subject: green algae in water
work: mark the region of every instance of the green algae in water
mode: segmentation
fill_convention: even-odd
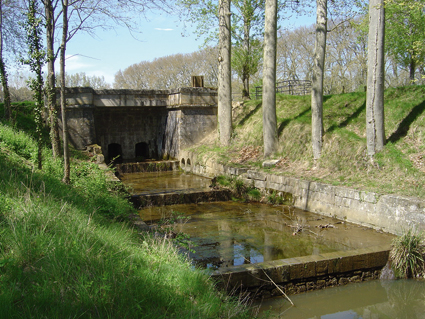
[[[169,218],[173,211],[181,213],[191,218],[173,225],[176,232],[183,232],[190,235],[191,240],[194,244],[193,252],[188,252],[190,257],[201,267],[215,269],[222,267],[312,255],[318,255],[324,253],[349,250],[385,244],[389,244],[393,236],[386,234],[380,234],[373,230],[304,211],[287,206],[277,206],[255,203],[216,202],[212,203],[190,204],[146,208],[140,211],[141,218],[148,224],[155,225],[163,218]]]

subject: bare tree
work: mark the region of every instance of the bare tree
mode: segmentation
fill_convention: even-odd
[[[316,36],[314,60],[312,82],[311,106],[312,114],[312,143],[314,160],[318,160],[320,158],[321,154],[323,139],[323,82],[325,62],[327,27],[327,0],[317,0],[316,27]]]
[[[230,0],[219,0],[219,66],[218,89],[218,120],[220,140],[221,145],[229,146],[232,133],[232,93],[231,86],[231,39]]]
[[[68,32],[68,0],[62,0],[62,15],[63,19],[62,34],[62,41],[60,49],[60,61],[61,83],[61,89],[60,100],[61,104],[62,126],[63,139],[64,157],[64,176],[62,181],[66,184],[70,184],[70,163],[68,141],[68,135],[66,111],[65,86],[65,55],[67,42]]]
[[[369,26],[368,49],[368,63],[366,109],[366,124],[367,146],[368,154],[372,159],[375,154],[383,149],[385,141],[384,116],[384,50],[385,28],[385,23],[384,0],[370,0],[369,5]]]
[[[213,87],[217,87],[218,67],[217,59],[218,53],[218,47],[206,47],[199,51],[185,54],[177,54],[156,58],[152,61],[143,61],[129,66],[123,70],[120,70],[115,74],[113,87],[119,89],[171,89],[181,87],[190,86],[190,80],[192,75],[204,75],[205,86]],[[70,77],[71,83],[75,83],[76,75]]]
[[[276,59],[277,37],[277,0],[266,0],[265,13],[264,55],[263,78],[263,99],[262,103],[263,115],[263,132],[264,156],[268,157],[275,152],[277,145],[277,128],[276,105]]]
[[[11,106],[11,102],[9,89],[6,69],[3,56],[3,5],[4,5],[2,0],[0,0],[0,76],[2,84],[3,91],[4,97],[4,116],[6,120],[10,120]]]
[[[99,28],[105,29],[111,28],[115,25],[119,25],[127,27],[132,33],[137,32],[137,22],[144,18],[144,12],[151,9],[157,9],[166,10],[168,5],[166,0],[75,0],[68,3],[68,27],[67,42],[71,40],[76,34],[83,31],[95,36],[95,30]],[[61,48],[55,49],[55,40],[57,29],[64,26],[59,24],[63,8],[60,0],[42,0],[44,7],[46,30],[46,39],[48,59],[48,76],[47,99],[50,116],[51,138],[53,153],[54,157],[59,155],[59,133],[57,121],[57,116],[55,92],[55,75],[54,64]]]
[[[6,57],[7,53],[16,54],[23,45],[23,39],[22,28],[20,28],[19,22],[22,22],[23,17],[20,13],[21,9],[21,3],[17,0],[0,0],[0,78],[3,92],[4,106],[4,117],[7,121],[11,119],[11,95],[9,87]]]

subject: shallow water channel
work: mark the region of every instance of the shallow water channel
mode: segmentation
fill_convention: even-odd
[[[379,233],[374,230],[331,218],[322,216],[288,206],[276,206],[258,203],[245,203],[229,201],[192,204],[183,204],[154,207],[149,207],[139,211],[141,217],[148,225],[173,224],[168,226],[173,232],[189,234],[192,245],[190,255],[198,266],[214,269],[247,263],[254,263],[310,255],[317,255],[328,252],[342,251],[387,244],[392,240],[392,235]],[[149,195],[161,193],[198,191],[209,191],[210,179],[179,172],[158,172],[125,174],[121,181],[133,189],[133,194],[144,194]],[[158,225],[158,232],[166,227]]]
[[[190,235],[193,251],[190,256],[198,266],[213,269],[222,267],[309,255],[316,255],[327,252],[355,249],[388,244],[393,239],[392,235],[380,233],[374,230],[304,211],[288,206],[277,206],[255,203],[223,202],[205,203],[151,207],[140,210],[140,215],[147,224],[159,228],[158,223],[174,220],[172,227],[175,232],[183,232]],[[296,307],[291,307],[288,301],[281,297],[265,300],[255,306],[260,307],[260,312],[269,311],[273,318],[297,318],[350,319],[359,318],[370,319],[393,318],[425,318],[425,282],[412,280],[382,281],[377,280],[342,286],[290,296]],[[133,193],[148,195],[164,193],[182,193],[209,190],[210,180],[205,178],[174,171],[175,172],[161,172],[125,174],[122,181],[133,189]]]
[[[376,280],[372,281],[359,283],[336,287],[290,296],[296,307],[291,307],[290,303],[282,298],[276,298],[262,301],[256,305],[260,307],[260,313],[267,311],[275,318],[296,319],[310,318],[333,319],[389,319],[406,319],[425,318],[425,282],[413,280]]]

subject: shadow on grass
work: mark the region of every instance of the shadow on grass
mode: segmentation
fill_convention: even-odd
[[[292,118],[288,119],[284,119],[279,125],[278,130],[278,136],[280,137],[284,129],[290,122],[299,118],[303,116],[311,110],[310,106],[309,108],[308,108],[301,112],[297,115]]]
[[[259,110],[262,105],[262,102],[261,102],[257,104],[254,109],[249,112],[249,113],[244,116],[244,118],[239,121],[238,126],[240,126],[244,125],[247,120]]]
[[[364,102],[360,107],[346,119],[340,123],[331,125],[327,131],[325,132],[329,133],[334,131],[338,128],[343,128],[347,126],[350,122],[359,117],[360,114],[364,111],[366,106],[366,102]]]
[[[387,139],[387,143],[390,142],[394,143],[401,139],[401,138],[406,136],[409,130],[412,123],[424,112],[425,108],[425,101],[421,103],[412,108],[412,109],[408,115],[401,121],[396,131],[392,133],[390,137]]]

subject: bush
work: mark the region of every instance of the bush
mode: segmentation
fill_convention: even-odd
[[[392,243],[392,248],[390,252],[390,258],[396,277],[401,278],[415,278],[424,275],[424,262],[425,246],[423,240],[423,234],[410,230],[401,236],[394,239]]]

